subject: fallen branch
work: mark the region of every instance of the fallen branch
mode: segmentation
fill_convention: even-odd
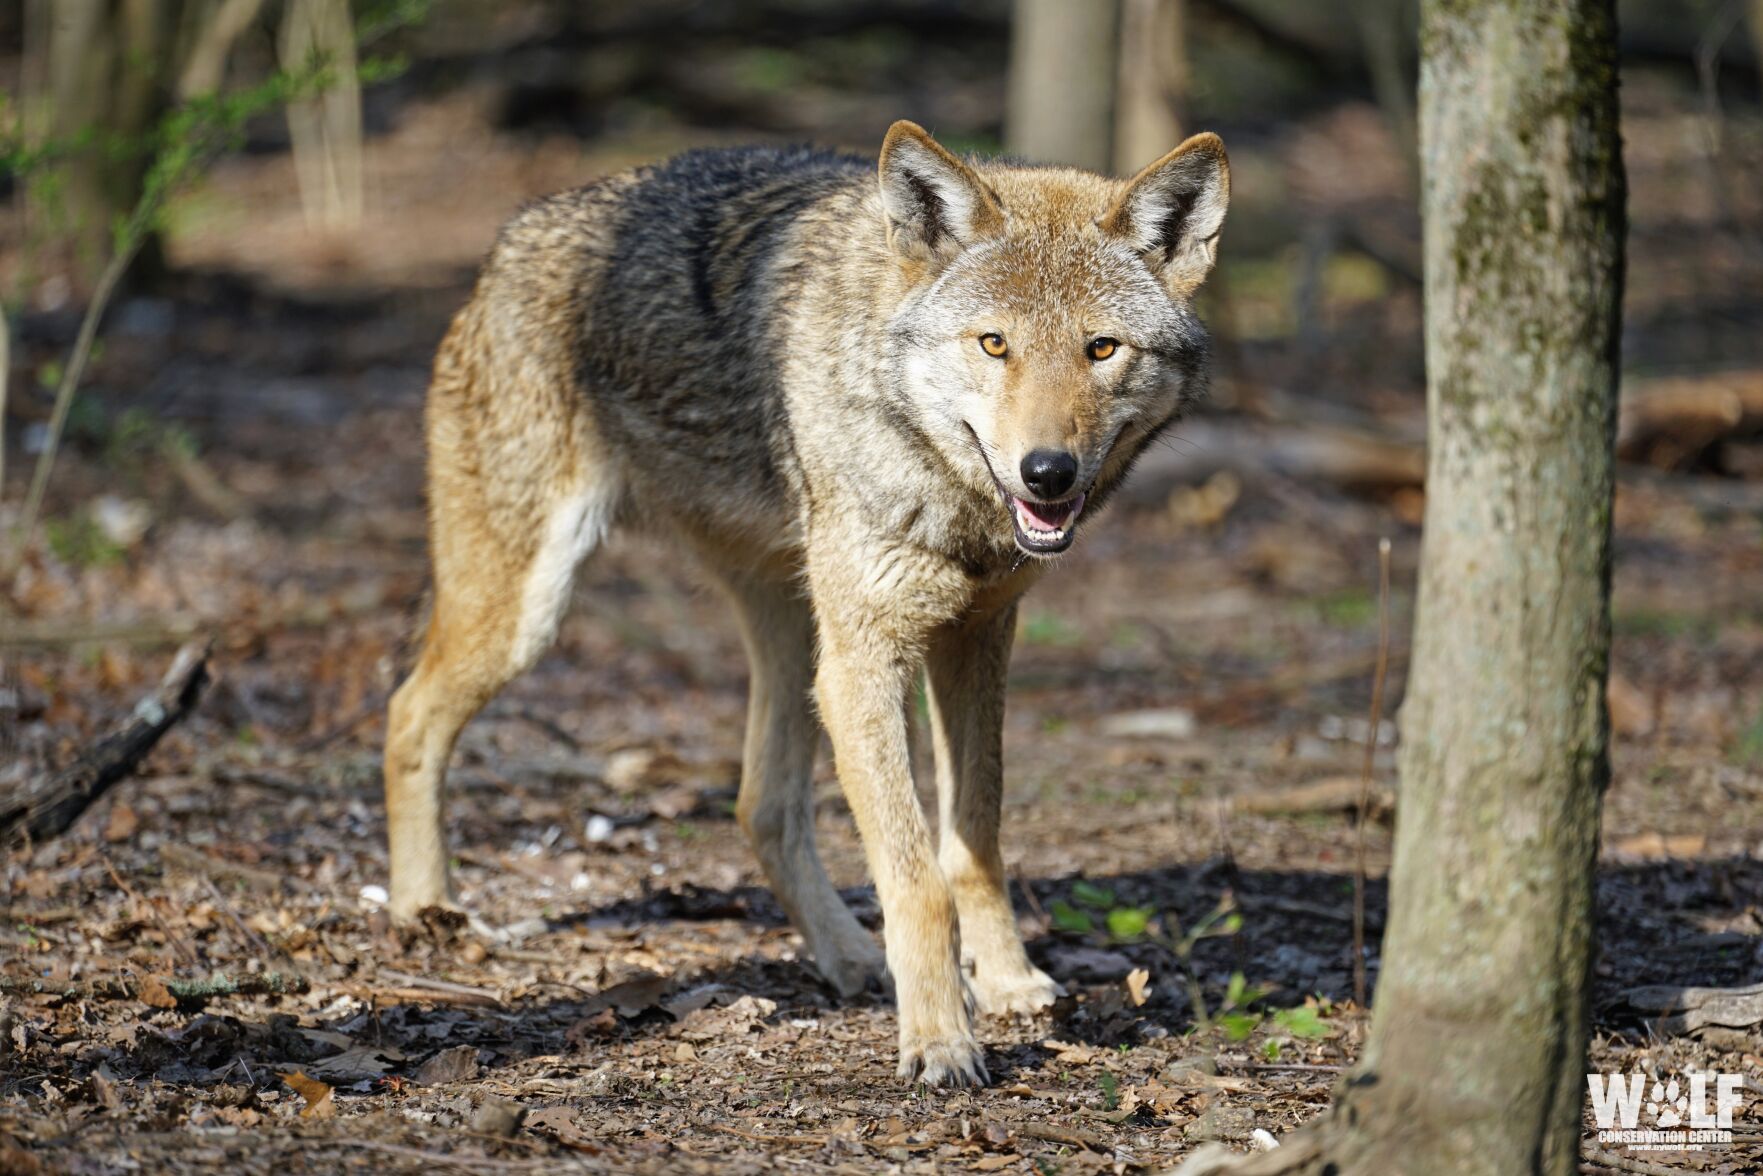
[[[1104,1155],[1111,1154],[1112,1149],[1106,1141],[1093,1134],[1055,1125],[1029,1122],[1015,1124],[1013,1130],[1020,1136],[1045,1142],[1058,1143],[1081,1148]]]
[[[380,1006],[407,1003],[415,1003],[490,1008],[504,1008],[503,1002],[490,993],[456,993],[424,987],[396,987],[390,988],[359,985],[342,987],[338,990]]]
[[[1275,791],[1253,792],[1230,796],[1229,803],[1236,811],[1260,815],[1282,815],[1326,813],[1362,813],[1362,819],[1387,823],[1393,816],[1396,806],[1396,794],[1392,789],[1364,784],[1358,779],[1345,776],[1333,776]]]
[[[463,984],[381,968],[375,977],[376,981],[390,982],[394,987],[367,986],[360,993],[378,1002],[390,1001],[406,1001],[502,1008],[506,1004],[499,995],[491,991]]]
[[[163,735],[192,711],[209,679],[207,671],[208,643],[194,641],[180,649],[156,691],[139,702],[129,718],[68,767],[24,786],[14,795],[0,802],[0,840],[25,836],[37,840],[48,840],[67,830],[89,806],[117,782],[130,775]]]
[[[1594,1147],[1586,1147],[1582,1153],[1582,1159],[1587,1162],[1622,1172],[1633,1173],[1637,1176],[1681,1176],[1685,1169],[1660,1165]]]
[[[1354,428],[1313,421],[1279,424],[1245,423],[1199,418],[1184,421],[1171,434],[1171,444],[1152,448],[1135,466],[1134,475],[1118,492],[1122,501],[1142,506],[1161,505],[1175,487],[1200,483],[1226,469],[1247,481],[1274,474],[1300,481],[1321,481],[1364,492],[1385,492],[1421,486],[1425,475],[1424,446],[1393,436],[1381,436]]]
[[[1734,435],[1763,433],[1763,378],[1751,371],[1718,375],[1653,381],[1623,395],[1617,442],[1618,456],[1627,461],[1644,461],[1660,468],[1675,468],[1690,462],[1713,443]]]
[[[1326,482],[1349,492],[1376,494],[1423,487],[1426,470],[1424,443],[1363,414],[1324,414],[1285,397],[1273,397],[1273,419],[1257,421],[1202,416],[1186,419],[1170,432],[1170,444],[1148,450],[1118,494],[1121,501],[1141,507],[1162,506],[1175,488],[1200,484],[1221,471],[1230,471],[1246,482],[1275,475],[1302,482]],[[1616,449],[1621,460],[1669,470],[1689,464],[1713,444],[1732,437],[1763,435],[1763,380],[1751,371],[1640,382],[1623,396]]]
[[[188,640],[201,630],[201,620],[193,615],[172,615],[162,618],[143,621],[112,622],[52,619],[42,620],[11,618],[0,640],[0,649],[58,648],[87,644],[166,645]]]
[[[307,980],[299,975],[280,972],[266,972],[235,977],[220,972],[206,980],[185,980],[155,977],[142,980],[120,977],[95,979],[87,981],[68,981],[0,976],[0,993],[26,996],[35,995],[55,997],[64,1000],[137,1000],[142,998],[145,984],[159,985],[180,1004],[198,1006],[221,996],[301,995],[310,990]]]
[[[1657,1031],[1667,1035],[1683,1035],[1710,1026],[1740,1029],[1763,1023],[1763,984],[1731,988],[1651,986],[1634,989],[1624,995],[1627,1003],[1637,1009],[1667,1013],[1682,1009],[1681,1015],[1662,1017],[1653,1023]]]
[[[199,849],[174,842],[165,842],[160,846],[159,855],[162,866],[212,880],[239,882],[248,887],[273,893],[286,889],[297,891],[310,891],[315,888],[304,879],[286,872],[265,870],[218,858]]]
[[[754,1133],[725,1124],[710,1124],[710,1129],[754,1142],[770,1145],[826,1146],[828,1138],[823,1136],[803,1135],[781,1135]]]

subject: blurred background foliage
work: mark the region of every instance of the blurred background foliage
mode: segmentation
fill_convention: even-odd
[[[1421,389],[1414,107],[1417,15],[1411,0],[967,0],[642,0],[468,2],[464,0],[32,0],[0,7],[0,71],[9,174],[0,180],[0,291],[20,333],[26,376],[7,410],[14,426],[47,418],[44,369],[65,362],[55,323],[95,287],[167,135],[167,115],[218,93],[272,98],[238,110],[237,153],[201,182],[184,182],[142,238],[126,287],[130,296],[177,296],[179,275],[223,273],[269,289],[462,287],[498,223],[526,198],[695,144],[809,139],[871,154],[893,118],[917,119],[959,150],[1012,153],[1129,173],[1196,128],[1223,132],[1237,181],[1220,273],[1206,306],[1222,340],[1217,407],[1275,414],[1283,394],[1376,412],[1413,408]],[[1623,0],[1625,110],[1634,195],[1633,276],[1625,354],[1631,373],[1655,376],[1756,368],[1763,302],[1758,58],[1763,12],[1760,0]],[[1690,444],[1670,460],[1749,469],[1759,458]],[[294,101],[263,86],[307,66],[323,69],[324,81]]]

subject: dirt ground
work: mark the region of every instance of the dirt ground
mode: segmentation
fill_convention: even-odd
[[[1373,781],[1386,810],[1365,828],[1373,984],[1395,790],[1393,750],[1419,541],[1415,493],[1362,497],[1279,474],[1174,487],[1099,520],[1023,608],[1008,718],[1006,853],[1029,952],[1070,994],[1039,1020],[982,1024],[994,1086],[974,1093],[908,1089],[893,1077],[895,1016],[885,997],[839,1002],[806,965],[733,820],[746,668],[725,609],[665,548],[623,540],[588,565],[556,649],[466,731],[451,774],[453,844],[462,899],[498,936],[442,916],[413,931],[388,926],[378,760],[385,697],[408,661],[425,582],[419,415],[427,359],[497,220],[528,195],[623,162],[566,144],[475,138],[470,95],[412,113],[372,157],[379,213],[364,233],[317,242],[300,232],[285,159],[244,156],[193,198],[218,211],[173,239],[174,292],[120,307],[51,502],[50,540],[12,586],[15,630],[3,645],[1,783],[66,762],[149,690],[183,639],[212,636],[217,683],[144,767],[51,844],[6,851],[0,944],[0,1170],[74,1172],[952,1171],[1070,1173],[1158,1169],[1212,1138],[1246,1149],[1257,1128],[1278,1137],[1320,1112],[1367,1029],[1353,995],[1351,922],[1358,782],[1377,647],[1377,540],[1393,540],[1392,675]],[[1613,774],[1604,823],[1593,1067],[1734,1070],[1763,1093],[1763,1036],[1755,1028],[1676,1038],[1654,1031],[1625,995],[1642,985],[1752,983],[1763,971],[1763,503],[1757,481],[1627,469],[1618,492]],[[872,927],[880,921],[846,808],[822,756],[819,837],[833,876]],[[1686,1170],[1737,1173],[1763,1166],[1763,1102],[1749,1103],[1734,1148],[1669,1159]],[[1636,288],[1643,314],[1684,281],[1678,258],[1641,240]],[[220,974],[253,991],[182,1000],[166,985]],[[1408,337],[1413,293],[1379,302],[1375,330]],[[73,320],[48,310],[36,321],[35,356],[64,347]],[[1237,277],[1238,328],[1254,341],[1253,274]],[[1178,940],[1222,907],[1236,914],[1190,950]],[[1252,352],[1262,374],[1295,371],[1301,355]],[[1244,174],[1276,175],[1284,156],[1247,154]],[[190,437],[200,461],[162,460]],[[1384,361],[1412,382],[1412,352]],[[1390,415],[1416,426],[1412,392]],[[1635,164],[1670,171],[1668,147]]]

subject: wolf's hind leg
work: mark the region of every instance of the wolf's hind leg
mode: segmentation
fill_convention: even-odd
[[[860,925],[830,883],[815,848],[812,775],[820,728],[811,708],[814,630],[810,605],[790,587],[731,577],[724,582],[737,612],[751,670],[748,722],[737,814],[776,897],[805,941],[819,971],[844,996],[854,995],[885,975],[885,959],[873,936]]]
[[[444,819],[444,776],[455,742],[466,722],[549,647],[568,600],[576,566],[607,531],[616,491],[608,483],[583,487],[577,479],[538,490],[530,524],[509,527],[507,513],[486,510],[475,479],[448,475],[449,453],[432,451],[434,611],[415,670],[391,699],[384,762],[390,865],[390,911],[395,919],[408,919],[427,906],[452,904]]]
[[[963,954],[973,967],[970,985],[981,1012],[992,1014],[1028,1014],[1049,1006],[1062,989],[1029,961],[1020,939],[1009,897],[999,842],[1002,789],[1002,733],[1006,671],[1014,629],[1015,606],[985,617],[971,618],[938,633],[927,655],[927,676],[940,812],[939,863],[956,902]]]

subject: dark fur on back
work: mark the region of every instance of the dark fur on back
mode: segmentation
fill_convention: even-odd
[[[1027,958],[1012,910],[999,843],[1003,693],[1017,600],[1199,387],[1205,340],[1190,299],[1212,264],[1228,197],[1228,165],[1216,136],[1197,135],[1126,182],[1072,169],[960,160],[913,123],[895,123],[874,162],[802,147],[696,151],[534,203],[508,224],[438,354],[425,411],[435,606],[417,668],[391,701],[384,766],[395,918],[451,900],[441,782],[462,725],[554,640],[580,560],[624,526],[681,539],[735,607],[753,676],[737,817],[818,968],[845,995],[861,991],[883,972],[883,955],[838,895],[814,851],[814,757],[824,723],[885,913],[886,965],[899,1003],[900,1078],[938,1085],[987,1080],[968,1005],[999,1015],[1048,1007],[1059,987]],[[937,844],[914,792],[908,712],[923,681],[943,815]]]

